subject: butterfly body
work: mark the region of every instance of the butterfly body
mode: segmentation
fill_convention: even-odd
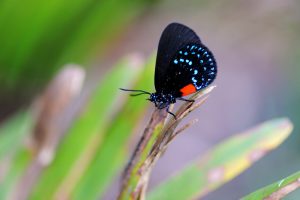
[[[143,92],[138,94],[134,94],[133,96],[141,94],[149,94],[150,96],[149,100],[154,103],[156,107],[160,109],[167,108],[167,112],[170,104],[175,103],[177,99],[183,100],[187,101],[183,97],[196,92],[206,87],[214,81],[217,73],[217,65],[214,57],[210,50],[203,44],[195,32],[186,26],[178,23],[171,23],[166,27],[161,36],[158,47],[155,71],[155,80],[154,80],[156,92],[155,93],[151,93],[139,90],[123,90],[128,91]]]
[[[169,93],[166,94],[162,93],[155,92],[155,93],[150,94],[150,96],[149,100],[154,103],[157,108],[162,109],[167,107],[171,104],[176,103],[176,97],[173,95]]]

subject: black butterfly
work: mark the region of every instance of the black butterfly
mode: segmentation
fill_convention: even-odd
[[[183,98],[183,97],[196,92],[206,87],[214,81],[217,73],[217,65],[214,57],[210,50],[204,45],[202,43],[200,39],[195,32],[186,26],[178,23],[171,23],[166,27],[161,36],[159,43],[155,69],[155,86],[156,92],[152,93],[141,90],[120,89],[126,91],[140,92],[131,96],[135,96],[143,94],[149,94],[150,96],[149,100],[154,103],[157,108],[161,109],[166,108],[167,112],[176,118],[176,116],[168,110],[170,104],[176,103],[176,100],[191,101]]]

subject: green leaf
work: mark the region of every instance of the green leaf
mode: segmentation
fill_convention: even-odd
[[[93,161],[89,166],[75,190],[71,199],[79,199],[77,200],[85,199],[89,200],[96,199],[103,194],[108,185],[123,167],[128,158],[128,147],[133,130],[138,126],[140,120],[142,120],[146,109],[149,103],[143,99],[137,98],[130,98],[129,100],[115,118],[111,122],[105,133],[105,137],[103,139],[102,145],[97,148]],[[134,88],[140,88],[144,90],[151,90],[153,85],[154,63],[154,58],[151,58],[146,67],[144,72],[139,78],[138,82],[135,84]]]
[[[292,124],[288,119],[283,118],[279,119],[275,119],[264,123],[241,134],[234,136],[218,145],[202,158],[193,162],[175,175],[155,188],[149,195],[148,200],[158,200],[162,199],[167,200],[182,200],[200,197],[228,182],[251,166],[256,161],[262,157],[271,150],[277,147],[288,137],[292,130]]]
[[[19,148],[21,143],[26,135],[26,133],[28,133],[32,127],[33,120],[31,114],[27,111],[21,111],[7,121],[3,123],[1,127],[0,128],[0,162],[9,155],[11,156],[12,153],[18,148]]]
[[[42,88],[57,71],[63,65],[71,62],[88,66],[95,58],[99,59],[99,55],[103,56],[113,49],[117,44],[111,45],[115,38],[123,34],[123,30],[129,22],[143,12],[150,0],[117,0],[103,1],[81,0],[66,1],[56,0],[47,1],[29,0],[24,0],[22,4],[26,5],[26,10],[17,0],[2,0],[0,4],[0,27],[6,27],[0,33],[0,42],[1,46],[0,53],[0,88],[1,92],[0,97],[0,103],[10,104],[12,101],[19,102],[23,99],[27,100],[35,95],[38,90]]]
[[[111,143],[107,144],[107,135],[111,136],[114,135],[108,132],[115,127],[119,127],[118,124],[112,126],[111,121],[118,122],[118,120],[129,120],[135,116],[133,124],[135,125],[141,114],[135,115],[128,115],[128,113],[136,110],[141,111],[145,108],[146,104],[139,106],[137,103],[137,109],[131,104],[130,111],[126,110],[126,115],[122,114],[115,116],[120,107],[126,99],[120,97],[129,95],[119,91],[119,87],[131,88],[141,74],[142,67],[136,64],[136,58],[124,60],[120,63],[108,74],[104,78],[96,89],[83,112],[80,116],[74,123],[74,125],[61,143],[57,151],[56,156],[52,164],[45,170],[30,199],[41,199],[45,196],[52,198],[59,196],[67,197],[71,194],[78,184],[82,184],[82,176],[90,176],[94,177],[102,171],[94,170],[90,175],[90,169],[95,161],[95,157],[101,155],[100,148],[104,145],[108,145],[108,148],[117,149],[114,138]],[[119,129],[115,136],[121,138],[125,137],[124,140],[128,140],[127,133]],[[106,177],[100,177],[98,181],[102,183],[102,187],[107,186],[108,182],[104,181]],[[113,166],[111,162],[111,156],[116,156],[110,153],[109,157],[105,157],[107,164]],[[120,131],[125,134],[120,136]],[[133,128],[131,123],[130,132]],[[139,87],[144,87],[142,83]],[[130,101],[135,100],[130,97]],[[87,184],[92,188],[92,185]]]
[[[22,175],[29,160],[28,153],[24,152],[22,148],[25,136],[27,136],[30,132],[33,126],[33,118],[30,112],[26,111],[21,111],[7,121],[1,126],[0,131],[0,166],[1,170],[4,170],[5,174],[0,181],[0,199],[6,199],[7,197],[13,189],[19,177]]]
[[[293,174],[272,184],[258,190],[242,198],[242,200],[254,200],[263,199],[275,194],[276,193],[283,195],[282,197],[286,195],[288,191],[291,192],[290,190],[293,189],[299,188],[300,184],[300,171],[298,172]],[[289,189],[287,188],[290,187]]]

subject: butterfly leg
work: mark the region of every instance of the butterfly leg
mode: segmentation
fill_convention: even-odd
[[[195,102],[195,100],[191,100],[180,97],[176,99],[178,99],[179,100],[189,102]]]
[[[167,113],[171,114],[174,118],[176,120],[177,119],[175,114],[169,111],[169,107],[168,105],[166,109]]]

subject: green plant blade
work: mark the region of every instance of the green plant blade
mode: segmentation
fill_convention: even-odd
[[[3,179],[3,183],[0,183],[0,199],[11,199],[11,196],[15,191],[16,186],[19,180],[23,175],[24,174],[29,163],[32,158],[31,152],[27,149],[22,149],[15,154],[9,164],[9,169],[5,175]]]
[[[162,199],[167,200],[182,200],[200,197],[228,182],[248,168],[256,161],[266,154],[266,153],[280,145],[289,135],[292,130],[292,123],[287,119],[281,118],[279,119],[275,119],[264,123],[241,134],[234,136],[218,145],[201,159],[197,160],[189,165],[177,174],[155,188],[150,193],[148,199],[151,200],[158,200]]]
[[[119,87],[127,87],[131,88],[134,83],[142,72],[142,67],[135,64],[136,60],[125,60],[117,65],[110,73],[106,75],[104,79],[95,91],[85,108],[84,111],[74,123],[74,125],[61,143],[57,151],[56,156],[52,164],[46,169],[36,187],[30,199],[41,199],[45,196],[53,198],[69,196],[82,178],[81,176],[83,175],[93,160],[98,148],[107,142],[105,142],[105,133],[110,125],[110,122],[118,109],[118,105],[122,104],[123,98],[119,98],[124,95],[119,89]]]
[[[116,0],[104,1],[82,0],[65,1],[55,0],[49,1],[27,0],[23,0],[26,10],[17,0],[4,0],[0,2],[0,26],[2,30],[0,33],[0,43],[2,48],[0,50],[0,88],[1,92],[0,97],[0,103],[10,105],[15,104],[11,101],[18,103],[23,100],[28,100],[34,96],[38,90],[42,88],[57,71],[58,69],[66,63],[78,63],[86,66],[92,60],[109,52],[112,48],[115,37],[122,35],[124,29],[129,22],[143,12],[150,0]]]
[[[0,161],[6,157],[7,157],[7,154],[11,154],[15,149],[20,147],[20,144],[24,138],[24,137],[29,131],[32,126],[33,121],[32,117],[30,113],[25,111],[21,111],[14,116],[6,122],[0,127]]]
[[[295,189],[298,187],[299,189],[300,181],[300,171],[298,172],[293,174],[289,176],[274,183],[260,189],[242,198],[242,200],[256,200],[263,199],[275,194],[276,192],[280,193],[277,195],[281,195],[285,196],[286,195],[285,193],[289,191],[285,190],[283,189],[286,188],[289,186],[294,188],[289,188],[291,189]],[[292,185],[292,184],[296,184],[294,183],[298,184],[294,187]]]
[[[0,129],[0,168],[1,172],[4,176],[1,177],[0,182],[0,199],[7,199],[7,195],[12,191],[13,187],[18,179],[24,171],[26,164],[29,159],[27,154],[22,151],[22,146],[21,144],[24,140],[25,136],[29,133],[33,126],[33,118],[30,112],[26,111],[21,111],[14,116],[2,125]]]
[[[123,167],[128,157],[128,147],[132,131],[137,127],[139,121],[143,118],[146,109],[149,102],[145,101],[144,98],[130,98],[123,108],[110,124],[105,133],[105,137],[103,140],[102,145],[97,148],[95,156],[92,163],[89,166],[78,185],[75,189],[72,198],[80,200],[83,199],[91,200],[96,199],[103,195],[106,188],[116,175]],[[151,90],[153,84],[154,64],[154,60],[152,57],[146,66],[145,70],[134,87],[137,88],[141,88],[145,90]]]

